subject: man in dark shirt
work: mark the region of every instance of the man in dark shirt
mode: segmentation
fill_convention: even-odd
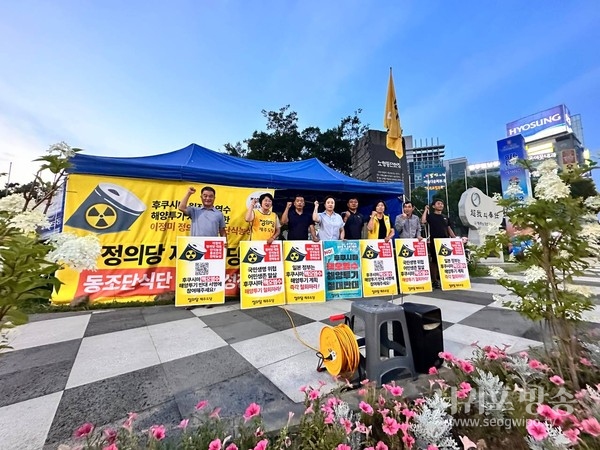
[[[348,211],[342,213],[342,217],[344,221],[345,239],[350,240],[356,240],[362,238],[364,224],[366,223],[364,216],[358,212],[358,199],[355,197],[351,197],[347,203]]]
[[[456,236],[451,227],[448,218],[442,214],[444,207],[444,201],[437,199],[432,205],[433,213],[430,213],[428,204],[425,207],[420,222],[429,224],[429,242],[430,270],[434,289],[435,288],[440,288],[439,272],[437,264],[437,255],[434,243],[434,239],[439,238],[455,238]]]
[[[310,237],[315,243],[318,239],[312,218],[312,212],[304,210],[305,202],[304,197],[300,195],[296,195],[293,202],[288,202],[280,220],[281,225],[288,224],[287,240],[306,240]],[[292,204],[294,207],[292,210]]]

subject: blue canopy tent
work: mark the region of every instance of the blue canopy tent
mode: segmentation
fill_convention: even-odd
[[[396,197],[404,193],[403,183],[377,183],[361,181],[340,173],[328,167],[316,158],[293,162],[266,162],[235,157],[210,150],[195,144],[191,144],[185,148],[164,154],[140,157],[108,157],[88,155],[78,153],[71,159],[72,165],[69,173],[151,179],[178,180],[239,187],[273,188],[277,190],[312,191],[335,194],[339,193],[388,197]]]

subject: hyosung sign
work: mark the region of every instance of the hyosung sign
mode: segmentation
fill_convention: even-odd
[[[528,142],[564,132],[572,132],[571,124],[571,120],[568,108],[564,105],[560,105],[506,124],[507,137],[521,135],[524,137],[526,142]]]

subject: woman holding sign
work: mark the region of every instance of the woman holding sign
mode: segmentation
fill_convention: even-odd
[[[375,206],[375,210],[371,214],[367,227],[368,232],[367,237],[369,239],[384,239],[387,243],[394,236],[395,232],[394,228],[391,227],[389,216],[385,214],[387,206],[383,200],[378,200]]]

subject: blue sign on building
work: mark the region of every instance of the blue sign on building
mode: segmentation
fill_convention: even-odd
[[[508,198],[507,192],[510,186],[519,186],[523,193],[521,199],[531,196],[531,187],[529,171],[515,162],[516,159],[526,159],[527,155],[525,145],[525,141],[522,135],[518,135],[497,141],[498,155],[500,166],[500,173],[503,197]]]
[[[506,125],[507,136],[515,136],[520,134],[524,137],[532,136],[544,130],[551,128],[563,126],[565,130],[571,132],[571,121],[568,108],[564,105],[560,105],[549,109],[512,122]]]

